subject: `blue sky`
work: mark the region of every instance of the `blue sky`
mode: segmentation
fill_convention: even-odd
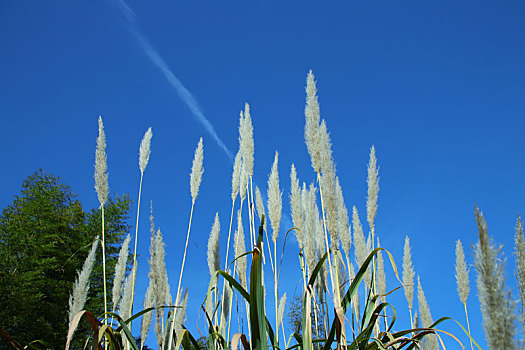
[[[375,145],[381,172],[377,233],[400,265],[404,235],[411,236],[415,269],[420,276],[434,317],[451,316],[463,322],[463,311],[456,294],[454,274],[454,243],[460,237],[466,247],[468,263],[473,263],[472,245],[478,240],[473,208],[476,202],[484,213],[490,231],[507,256],[507,283],[515,287],[512,249],[516,214],[523,211],[525,166],[523,162],[525,95],[524,3],[518,1],[364,2],[327,3],[293,2],[121,2],[117,1],[29,2],[0,2],[0,111],[4,148],[0,206],[5,208],[19,191],[23,179],[40,167],[59,176],[75,190],[87,208],[98,205],[92,176],[98,115],[102,115],[106,127],[110,189],[117,193],[129,193],[136,200],[139,179],[138,144],[147,127],[153,127],[152,155],[144,178],[143,203],[153,201],[156,223],[164,232],[167,248],[167,263],[172,289],[176,288],[190,205],[189,176],[193,152],[200,136],[204,137],[204,176],[196,206],[184,284],[190,288],[189,329],[204,328],[195,315],[207,287],[206,242],[216,210],[222,221],[222,249],[230,213],[231,161],[228,154],[237,152],[238,113],[247,101],[251,106],[255,137],[255,181],[264,191],[275,150],[280,151],[279,168],[284,199],[288,199],[290,164],[295,162],[301,181],[311,182],[314,178],[303,137],[306,74],[311,68],[317,79],[322,118],[326,119],[333,143],[334,156],[348,208],[354,205],[364,214],[366,197],[366,168],[370,146]],[[137,291],[142,296],[147,284],[148,212],[146,205],[141,210],[139,249],[141,256]],[[287,244],[282,290],[292,294],[300,277],[296,263],[297,245]],[[474,337],[485,345],[472,268],[469,307]],[[406,324],[407,310],[402,291],[390,299],[398,310],[400,327]],[[461,331],[451,323],[444,327],[459,335]],[[281,230],[292,227],[285,217]],[[396,287],[395,279],[389,279],[389,287]],[[289,212],[287,200],[283,211]]]

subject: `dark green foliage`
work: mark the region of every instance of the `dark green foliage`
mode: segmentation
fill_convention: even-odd
[[[0,327],[24,345],[35,340],[42,340],[49,344],[50,348],[59,349],[64,347],[68,325],[68,301],[77,273],[81,268],[95,236],[100,234],[100,220],[97,228],[96,221],[100,215],[98,209],[85,213],[77,197],[68,186],[57,177],[40,170],[24,180],[21,193],[0,215]],[[108,277],[112,276],[118,252],[116,245],[122,241],[123,235],[129,231],[130,226],[126,224],[131,203],[128,195],[111,199],[108,203],[106,212]],[[100,264],[96,264],[92,274],[89,300],[87,306],[97,314],[103,309]],[[0,340],[0,349],[11,348],[4,340]],[[102,255],[98,249],[97,259]],[[81,327],[79,334],[83,332]]]

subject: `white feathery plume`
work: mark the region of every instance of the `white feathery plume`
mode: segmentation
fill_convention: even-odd
[[[264,204],[260,190],[258,186],[256,186],[256,207],[258,215],[260,221],[262,221],[262,216],[264,215],[266,216]],[[267,220],[265,220],[264,223],[264,229],[266,232],[267,224]]]
[[[196,148],[190,176],[190,187],[192,199],[193,203],[198,195],[199,189],[201,183],[203,171],[203,142],[201,137]]]
[[[150,154],[150,150],[152,135],[152,130],[150,126],[144,135],[142,140],[140,144],[139,155],[139,166],[142,173],[144,172],[147,165],[149,161]]]
[[[278,153],[276,150],[275,156],[270,175],[268,181],[268,188],[267,192],[268,198],[268,209],[270,222],[273,232],[272,239],[275,243],[279,234],[280,225],[282,210],[282,193],[279,187],[278,162]]]
[[[321,158],[321,172],[325,173],[332,170],[334,166],[333,164],[332,145],[330,136],[327,130],[326,122],[323,118],[319,127],[320,156]]]
[[[510,291],[506,290],[504,275],[503,276],[505,260],[498,255],[501,247],[496,248],[492,240],[488,235],[487,225],[483,215],[476,206],[475,214],[479,232],[479,241],[475,247],[475,266],[478,274],[477,281],[478,296],[480,304],[486,340],[490,349],[515,349],[514,339],[516,331],[515,323],[514,303],[511,299]]]
[[[119,311],[119,315],[125,320],[127,320],[132,316],[130,315],[131,309],[132,285],[132,278],[133,274],[137,272],[136,271],[137,265],[134,265],[133,269],[126,279],[124,286],[124,292],[120,304]]]
[[[518,288],[520,297],[520,315],[519,319],[522,327],[522,337],[525,342],[525,238],[523,232],[523,223],[519,215],[515,226],[515,251],[514,253],[516,261],[516,276],[518,284]]]
[[[304,251],[304,255],[308,269],[308,277],[310,277],[314,269],[317,262],[316,245],[316,228],[314,212],[315,198],[315,189],[312,190],[313,184],[310,188],[310,192],[306,187],[307,184],[303,183],[301,195],[302,206],[304,214],[303,237]]]
[[[306,92],[305,121],[306,119],[305,128],[305,140],[311,159],[312,166],[315,172],[320,173],[321,171],[321,160],[320,149],[319,130],[320,112],[317,94],[316,82],[311,70],[310,70],[307,77]]]
[[[178,307],[176,310],[175,319],[175,332],[177,335],[180,330],[181,330],[184,323],[185,322],[186,312],[188,301],[188,290],[186,287],[183,297],[182,302],[179,309]]]
[[[358,214],[358,212],[355,206],[353,206],[352,224],[353,228],[354,244],[356,261],[359,269],[361,267],[367,258],[370,252],[369,247],[365,239],[362,226]],[[367,269],[365,275],[365,282],[369,284],[370,278],[370,269]]]
[[[403,269],[402,278],[405,295],[409,306],[409,310],[412,310],[413,306],[414,281],[415,274],[412,262],[411,250],[410,245],[410,240],[408,236],[406,236],[404,246],[403,261],[402,265]]]
[[[240,181],[241,167],[241,155],[240,151],[238,151],[235,157],[232,176],[232,195],[231,193],[232,202],[234,202],[239,192]]]
[[[126,272],[129,246],[131,238],[129,234],[128,234],[121,247],[118,258],[117,263],[115,267],[115,275],[113,283],[112,294],[113,310],[115,310],[120,300],[122,292],[123,286],[123,282]]]
[[[242,255],[246,252],[245,243],[245,237],[243,229],[241,213],[239,209],[237,217],[237,228],[234,237],[234,250],[237,263],[237,274],[240,282],[243,287],[247,290],[247,280],[246,273],[247,265],[246,256],[239,258],[238,257]]]
[[[374,222],[377,211],[377,204],[379,188],[379,180],[377,162],[375,154],[375,149],[372,145],[370,152],[370,157],[368,167],[368,176],[367,180],[368,186],[367,211],[367,220],[372,231],[374,227]]]
[[[95,261],[96,251],[97,245],[99,241],[98,235],[93,242],[89,253],[85,260],[81,271],[77,273],[78,275],[74,284],[72,293],[69,299],[69,323],[71,323],[72,318],[79,312],[83,309],[84,306],[87,299],[87,295],[89,290],[89,280],[92,269]]]
[[[456,243],[456,254],[455,275],[457,283],[457,289],[460,300],[465,305],[470,292],[469,277],[467,267],[465,260],[463,247],[461,241],[458,239]]]
[[[359,298],[359,293],[355,293],[352,299],[352,303],[354,306],[357,317],[359,317],[360,313],[359,306],[360,303]],[[349,283],[351,284],[355,278],[355,271],[352,262],[350,262],[348,269],[349,279]]]
[[[301,205],[301,191],[299,185],[299,180],[298,180],[295,166],[292,162],[290,176],[291,183],[290,188],[290,204],[291,214],[294,226],[298,229],[293,230],[298,242],[299,247],[303,248],[303,241],[302,237],[303,233],[303,221],[304,221],[302,208]]]
[[[141,347],[145,343],[151,324],[153,316],[153,310],[146,313],[142,316],[141,325]],[[150,282],[148,286],[143,304],[144,310],[154,306],[154,297],[153,286],[150,279]]]
[[[224,289],[223,300],[221,312],[221,324],[224,324],[228,318],[228,317],[230,310],[230,302],[232,291],[232,290],[228,284]]]
[[[421,317],[422,326],[425,328],[429,328],[434,322],[426,299],[422,288],[419,275],[418,278],[418,293],[417,298],[418,296],[419,313]],[[429,333],[423,340],[424,345],[425,343],[424,349],[433,350],[438,350],[439,348],[438,341],[435,335]]]
[[[218,212],[217,212],[213,223],[208,242],[207,258],[210,276],[213,276],[217,270],[220,270],[219,251],[219,246],[220,224]]]
[[[109,192],[108,177],[107,169],[106,146],[106,140],[105,135],[104,128],[101,116],[100,115],[98,120],[99,130],[99,134],[97,139],[97,143],[95,159],[95,187],[100,205],[101,207],[106,203]]]
[[[339,254],[336,258],[340,259],[337,266],[338,279],[339,283],[339,293],[344,296],[347,288],[349,287],[346,282],[347,282],[347,278],[346,273],[344,262],[341,258],[343,257]]]
[[[382,295],[386,294],[386,277],[384,267],[384,261],[382,253],[382,251],[379,251],[377,255],[377,279],[378,293]],[[377,247],[381,247],[380,245],[379,236],[377,239]],[[383,297],[383,301],[385,298],[387,297]]]
[[[350,228],[349,223],[348,211],[346,206],[344,202],[344,199],[338,176],[336,179],[336,194],[338,213],[338,226],[343,250],[348,257],[350,254],[352,240]]]
[[[156,294],[156,298],[157,302],[161,305],[165,305],[170,297],[169,292],[169,287],[166,264],[165,261],[165,245],[163,241],[163,237],[162,233],[159,228],[155,237],[155,257],[156,261],[155,264],[155,274],[157,278]]]
[[[159,309],[156,309],[156,314],[155,331],[158,344],[162,344],[164,339],[162,332],[164,320],[164,309],[159,307],[171,304],[171,298],[165,261],[165,246],[162,233],[160,229],[158,229],[156,234],[152,238],[152,248],[149,250],[154,249],[154,253],[151,254],[150,267],[152,270],[150,273],[150,279],[152,279],[155,305]]]
[[[279,302],[278,311],[278,320],[277,324],[278,326],[282,324],[282,322],[286,305],[287,297],[286,291],[281,297]],[[277,331],[278,333],[278,330]]]
[[[246,170],[246,166],[244,160],[242,160],[241,163],[240,170],[240,174],[239,191],[241,202],[243,202],[246,197],[247,193],[248,180],[249,180],[247,171]]]
[[[246,167],[246,171],[249,177],[253,176],[254,160],[254,150],[253,127],[250,112],[250,107],[248,103],[246,103],[245,106],[244,118],[242,132],[240,136],[241,148],[243,159],[245,163]]]
[[[331,143],[329,135],[327,131],[325,120],[322,120],[319,130],[321,149],[322,184],[322,192],[326,216],[326,222],[331,241],[331,247],[334,251],[338,249],[339,245],[338,224],[338,207],[336,197],[335,168],[332,157]]]

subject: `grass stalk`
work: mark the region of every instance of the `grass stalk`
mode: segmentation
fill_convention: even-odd
[[[180,272],[177,290],[175,302],[175,305],[178,305],[180,300],[180,291],[182,279],[185,263],[191,228],[192,219],[195,200],[196,199],[192,199],[192,203],[191,208],[187,234],[182,264]],[[173,334],[174,330],[175,322],[171,322],[170,331],[168,338],[168,350],[171,350],[172,345],[173,341]],[[164,344],[163,348],[166,349],[166,344]],[[175,310],[174,308],[173,312],[174,314]]]
[[[471,349],[473,350],[473,345],[471,336],[471,332],[470,327],[468,314],[467,307],[466,303],[464,303],[464,308],[466,317],[467,325],[467,327],[468,333],[470,337],[469,341],[470,340]]]
[[[328,236],[326,224],[325,208],[322,189],[320,173],[317,171],[317,178],[319,186],[320,195],[322,212],[323,224],[325,242],[326,246],[326,250],[328,254],[328,259],[330,278],[334,296],[335,300],[335,304],[340,305],[340,296],[338,288],[335,287],[332,269],[331,257],[328,240]]]
[[[275,308],[275,324],[276,322],[275,334],[277,346],[279,346],[279,330],[278,309],[278,305],[279,301],[278,296],[278,287],[277,266],[277,246],[276,239],[274,242],[273,240],[274,246],[275,268],[273,269],[274,275],[274,286]]]
[[[101,208],[101,212],[102,238],[101,243],[102,247],[103,269],[103,279],[104,299],[104,324],[107,325],[107,292],[106,275],[105,242],[105,230],[104,209],[104,205],[102,205]]]
[[[139,215],[140,211],[141,191],[144,171],[141,171],[139,187],[139,191],[137,205],[136,226],[135,239],[134,250],[133,261],[133,265],[134,269],[137,263],[137,249],[138,235]],[[136,277],[136,273],[132,277],[132,289],[130,309],[130,315],[133,315],[133,306],[135,290]],[[129,327],[131,328],[131,321]]]

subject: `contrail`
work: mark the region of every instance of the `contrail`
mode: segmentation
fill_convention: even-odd
[[[133,10],[126,4],[124,0],[118,0],[119,7],[129,23],[131,31],[137,40],[146,55],[154,65],[158,68],[192,113],[205,129],[214,139],[218,145],[226,154],[230,160],[234,160],[232,153],[220,138],[209,120],[204,114],[193,94],[189,91],[175,75],[155,48],[153,48],[148,38],[142,32],[139,28],[136,22],[136,16]]]

